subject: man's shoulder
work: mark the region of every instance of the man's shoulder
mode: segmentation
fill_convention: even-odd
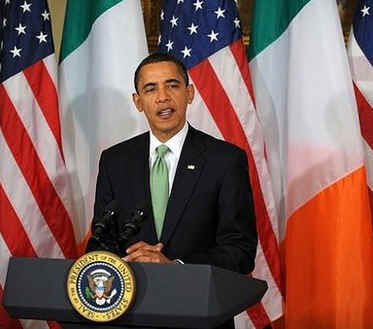
[[[140,148],[146,146],[149,140],[149,132],[145,132],[145,133],[140,134],[128,139],[111,146],[103,151],[102,155],[106,157],[109,156],[115,156],[119,154],[124,154],[134,152],[138,152]]]
[[[231,153],[241,153],[245,151],[241,149],[241,148],[229,142],[215,137],[209,134],[195,128],[191,127],[191,130],[192,138],[199,143],[201,142],[206,146],[206,150],[209,152],[220,154]]]

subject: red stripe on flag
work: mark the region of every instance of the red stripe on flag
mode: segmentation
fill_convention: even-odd
[[[354,87],[358,106],[359,116],[361,131],[363,137],[372,150],[373,148],[373,110],[372,108],[363,95],[357,86],[354,83]]]
[[[33,257],[37,256],[37,255],[25,231],[23,226],[13,208],[0,182],[0,218],[3,218],[0,221],[0,232],[10,252],[14,256],[26,256]]]
[[[0,286],[0,328],[3,329],[22,329],[22,325],[20,323],[17,319],[12,319],[4,308],[3,305],[2,301],[3,297],[3,290],[1,284]]]
[[[251,78],[250,69],[244,45],[242,39],[239,39],[230,45],[230,48],[233,56],[240,70],[242,78],[244,81],[247,88],[249,94],[252,100],[254,107],[256,107],[255,96],[255,95]],[[265,159],[267,159],[267,155],[266,146],[263,147],[265,147],[264,151],[264,155]]]
[[[6,141],[22,173],[26,180],[43,215],[49,227],[66,258],[72,258],[76,255],[74,236],[72,225],[68,214],[65,208],[51,182],[39,158],[31,140],[5,90],[4,86],[0,85],[0,124]]]
[[[37,255],[22,225],[2,187],[0,182],[0,204],[2,205],[0,208],[0,218],[4,218],[7,220],[0,220],[0,232],[12,256],[17,256],[36,257]],[[0,328],[22,328],[21,324],[16,319],[11,319],[4,309],[0,308]],[[56,322],[48,322],[49,327],[52,329],[62,329]],[[0,293],[0,302],[2,298]],[[7,321],[3,323],[2,321]],[[1,291],[1,284],[0,289]]]
[[[205,60],[199,64],[191,68],[189,72],[200,94],[208,108],[214,120],[218,126],[225,140],[239,146],[248,152],[249,148],[244,132],[227,95],[225,91],[222,87],[209,61]]]
[[[266,312],[262,304],[261,303],[257,303],[246,310],[246,311],[254,325],[256,329],[262,329],[271,324],[271,321]]]
[[[61,133],[61,129],[58,108],[58,100],[56,86],[55,86],[43,61],[38,61],[23,71],[26,78],[30,86],[42,112],[55,138],[59,148],[62,159],[63,157]]]
[[[258,174],[253,156],[241,124],[226,93],[208,60],[205,60],[189,70],[189,72],[199,92],[221,132],[225,140],[237,145],[245,150],[248,156],[250,176],[254,199],[258,233],[260,239],[264,254],[273,278],[280,291],[282,291],[281,276],[281,271],[279,258],[279,249],[266,208],[260,185]]]
[[[354,82],[354,87],[358,108],[361,131],[362,136],[366,142],[369,146],[371,152],[373,152],[373,109],[368,102]],[[370,207],[373,211],[373,192],[368,184]],[[369,163],[365,164],[369,167]],[[368,182],[369,184],[369,179]]]
[[[50,329],[62,329],[61,325],[58,323],[54,321],[48,321],[47,323]]]
[[[253,87],[247,57],[242,39],[238,39],[238,40],[234,42],[230,45],[230,49],[235,60],[240,70],[241,74],[254,105],[255,107],[255,100]]]

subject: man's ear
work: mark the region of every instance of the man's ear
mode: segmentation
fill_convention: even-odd
[[[142,112],[143,110],[141,105],[141,101],[140,97],[137,93],[133,93],[132,96],[133,102],[139,112]]]
[[[195,90],[194,91],[194,86],[191,84],[190,83],[187,87],[187,98],[188,104],[191,104],[194,98]]]

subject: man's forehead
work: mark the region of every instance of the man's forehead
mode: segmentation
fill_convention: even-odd
[[[139,82],[144,84],[150,82],[167,82],[167,80],[174,80],[181,81],[183,78],[176,64],[172,62],[158,62],[156,63],[151,63],[144,65],[141,69],[139,73]]]

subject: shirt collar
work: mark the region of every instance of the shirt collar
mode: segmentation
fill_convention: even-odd
[[[189,126],[186,121],[182,129],[175,135],[166,142],[164,143],[160,142],[154,135],[150,129],[150,155],[153,155],[155,152],[155,150],[159,145],[164,144],[168,146],[170,150],[175,156],[179,157],[189,128]]]

